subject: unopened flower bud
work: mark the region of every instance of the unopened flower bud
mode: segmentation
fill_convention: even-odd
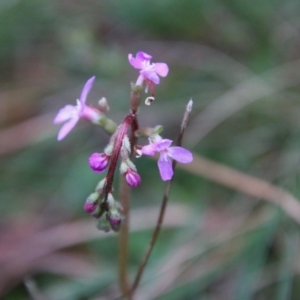
[[[102,97],[99,101],[98,103],[101,108],[102,111],[103,109],[103,112],[108,112],[110,108],[109,107],[107,100],[105,97]]]
[[[152,135],[155,135],[160,134],[163,130],[163,126],[162,125],[158,125],[153,128]]]
[[[111,209],[107,214],[107,218],[110,224],[112,229],[115,231],[119,231],[122,221],[122,215],[115,209]]]
[[[133,170],[129,168],[128,168],[127,172],[125,174],[125,178],[127,182],[128,185],[132,187],[137,187],[141,182],[141,178],[139,174]]]
[[[107,180],[106,177],[104,178],[100,181],[99,182],[97,185],[95,190],[100,194],[101,194],[103,189],[105,185]]]
[[[101,218],[98,220],[97,227],[98,229],[105,232],[109,232],[111,228],[111,225],[108,219],[106,218]]]
[[[122,142],[122,147],[124,147],[127,151],[129,154],[131,151],[131,145],[129,139],[127,135],[125,135]]]
[[[136,172],[137,171],[136,167],[132,161],[128,158],[128,159],[122,161],[120,165],[120,173],[122,174],[124,174],[129,170],[127,169],[131,169]]]
[[[98,172],[100,173],[104,171],[108,164],[108,163],[110,156],[107,155],[103,153],[93,153],[89,158],[89,164],[90,166],[94,172]]]
[[[112,194],[113,193],[108,193],[107,198],[107,202],[109,209],[113,208],[117,205],[114,204],[116,203],[114,198]]]
[[[141,148],[136,145],[135,144],[134,151],[135,157],[138,158],[142,156],[142,153]]]
[[[111,142],[105,147],[104,152],[107,156],[111,156],[113,152],[114,148],[114,143]]]
[[[95,211],[98,206],[99,193],[95,192],[91,194],[90,194],[86,201],[84,205],[84,209],[87,213],[91,213],[95,212]]]
[[[187,105],[186,110],[189,112],[193,111],[192,110],[193,105],[193,101],[194,100],[190,99]]]

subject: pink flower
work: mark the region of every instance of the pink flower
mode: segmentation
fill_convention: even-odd
[[[106,168],[107,167],[110,156],[109,156],[104,153],[93,153],[89,158],[89,164],[93,171],[95,172],[99,172],[99,173],[103,172]]]
[[[137,87],[138,86],[142,86],[143,83],[146,82],[146,93],[148,89],[148,87],[153,87],[153,84],[159,84],[160,80],[159,76],[163,77],[167,76],[169,69],[167,64],[165,63],[151,63],[152,56],[144,52],[140,51],[141,52],[137,52],[135,59],[131,54],[128,55],[129,63],[136,69],[140,69],[140,74],[136,82]]]
[[[79,101],[77,98],[77,106],[71,105],[67,105],[61,109],[60,109],[53,122],[56,124],[65,123],[61,128],[58,134],[57,138],[60,142],[73,128],[81,117],[86,118],[90,120],[95,120],[99,117],[99,113],[98,113],[92,108],[85,105],[86,98],[92,86],[95,79],[95,75],[87,81],[82,90]]]
[[[139,174],[130,168],[128,168],[125,174],[125,178],[129,186],[133,187],[137,187],[141,182],[141,178]]]
[[[161,153],[158,162],[158,166],[162,180],[165,181],[171,179],[173,175],[172,160],[173,159],[181,163],[190,163],[193,159],[192,153],[184,148],[176,146],[171,148],[172,140],[167,139],[163,139],[157,136],[154,142],[150,140],[150,144],[142,147],[142,154],[153,156],[157,152]]]

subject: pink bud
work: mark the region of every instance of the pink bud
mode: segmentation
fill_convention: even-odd
[[[122,221],[122,217],[120,213],[118,212],[119,211],[113,210],[107,213],[107,219],[109,222],[111,226],[112,230],[116,231],[116,233],[120,229]]]
[[[99,194],[97,192],[93,192],[95,193],[90,194],[86,201],[84,205],[84,210],[88,213],[92,213],[97,209],[98,205]]]
[[[108,164],[108,163],[110,156],[109,156],[104,153],[93,153],[89,158],[89,164],[92,169],[94,172],[98,172],[100,173],[104,171]]]
[[[89,203],[87,201],[84,205],[84,209],[86,213],[93,213],[96,209],[98,204],[96,203]]]
[[[136,187],[141,183],[141,179],[140,175],[136,172],[129,168],[128,169],[125,174],[126,182],[127,180],[128,185],[132,187]]]

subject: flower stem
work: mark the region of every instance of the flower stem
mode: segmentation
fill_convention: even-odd
[[[121,174],[120,183],[120,199],[123,209],[123,213],[125,220],[122,225],[120,230],[119,237],[119,283],[124,299],[128,299],[128,300],[132,299],[131,296],[130,289],[127,272],[128,266],[129,250],[129,231],[130,209],[130,194],[131,189],[128,185],[124,176]],[[138,122],[135,114],[132,120],[131,118],[131,134],[130,138],[131,150],[131,157],[133,153],[133,148],[136,143],[137,139],[135,135],[135,131],[138,130]]]
[[[160,232],[162,225],[167,205],[171,189],[172,182],[174,175],[171,180],[167,182],[164,193],[157,223],[150,241],[141,263],[139,266],[138,270],[131,288],[130,293],[131,297],[132,297],[140,281],[144,271],[146,265],[151,254]],[[193,102],[190,100],[187,105],[186,108],[181,125],[180,132],[178,136],[177,142],[177,146],[181,146],[185,129],[187,125],[190,112],[191,112]],[[174,172],[176,167],[176,162],[177,161],[173,160],[172,165]]]
[[[125,220],[122,225],[120,229],[119,236],[119,283],[124,299],[131,299],[130,290],[127,273],[128,265],[128,259],[129,255],[128,251],[129,237],[129,220],[130,214],[129,216],[130,208],[130,188],[127,183],[125,177],[121,174],[120,183],[120,199],[123,209],[123,213]]]

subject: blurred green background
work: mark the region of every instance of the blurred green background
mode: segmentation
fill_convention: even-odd
[[[82,120],[62,142],[55,141],[59,126],[51,124],[58,109],[67,104],[74,104],[85,81],[93,75],[97,77],[87,103],[95,105],[103,95],[107,98],[111,109],[109,116],[119,123],[128,111],[129,83],[137,79],[137,73],[128,63],[127,55],[142,50],[152,55],[154,62],[166,62],[170,68],[169,74],[156,89],[156,100],[150,107],[142,106],[140,112],[141,126],[163,125],[165,138],[176,139],[185,105],[191,97],[194,101],[194,108],[184,141],[185,147],[200,155],[281,187],[300,199],[299,177],[300,147],[300,2],[295,0],[208,0],[99,1],[95,0],[0,0],[0,7],[0,173],[0,299],[32,299],[79,300],[84,299],[114,299],[118,296],[117,275],[118,251],[117,234],[107,234],[97,231],[95,223],[83,210],[83,203],[102,176],[90,171],[86,160],[92,152],[101,152],[109,137],[101,130]],[[300,299],[299,225],[274,205],[227,187],[187,170],[178,169],[174,181],[164,228],[151,257],[135,299],[201,299],[205,300]],[[129,272],[132,279],[151,235],[157,216],[165,184],[159,178],[156,163],[146,157],[135,161],[142,178],[142,186],[132,191],[132,200]]]

